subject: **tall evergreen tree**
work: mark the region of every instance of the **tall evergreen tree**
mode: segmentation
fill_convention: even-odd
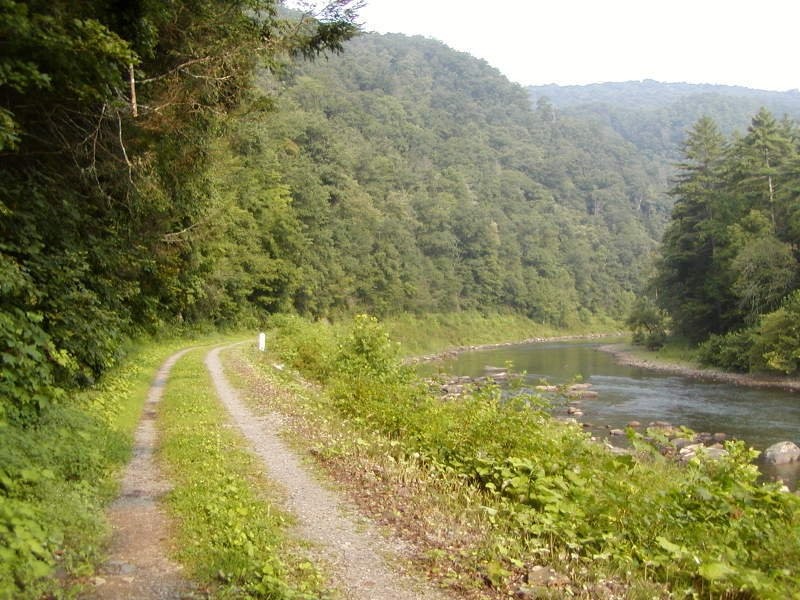
[[[754,116],[746,134],[731,150],[731,182],[742,195],[749,208],[763,211],[770,219],[775,234],[784,228],[783,221],[786,215],[787,201],[787,188],[784,168],[794,152],[791,136],[786,124],[779,124],[767,109],[761,108],[759,112]]]
[[[701,118],[689,133],[684,148],[685,160],[679,165],[680,173],[672,190],[675,200],[671,221],[664,235],[661,259],[656,280],[658,303],[672,315],[677,331],[694,341],[699,341],[709,333],[721,330],[730,301],[723,292],[727,287],[723,280],[725,276],[720,264],[720,247],[725,236],[724,214],[728,211],[722,191],[721,169],[725,148],[724,138],[713,120],[708,117]]]

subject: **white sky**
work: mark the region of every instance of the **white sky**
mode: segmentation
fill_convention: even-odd
[[[781,91],[800,88],[800,0],[509,0],[492,2],[472,0],[368,0],[360,15],[366,31],[397,32],[435,38],[458,50],[482,58],[520,84],[584,84],[596,82],[652,79],[669,82],[718,83]]]

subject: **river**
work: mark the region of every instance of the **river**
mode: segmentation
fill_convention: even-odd
[[[622,428],[632,419],[645,424],[652,421],[666,421],[676,425],[684,425],[696,431],[723,432],[732,437],[745,440],[750,445],[761,450],[776,442],[788,440],[800,443],[800,394],[780,390],[742,387],[730,384],[693,379],[617,363],[612,355],[597,349],[605,342],[550,342],[525,344],[465,352],[455,357],[421,367],[426,375],[439,371],[454,375],[483,376],[487,366],[502,367],[510,363],[514,372],[525,372],[532,386],[544,379],[551,384],[568,383],[578,377],[590,384],[599,397],[581,401],[582,422],[592,424],[592,431],[601,432],[609,427]],[[769,468],[762,466],[768,477],[780,476],[793,488],[797,487],[800,470],[800,462],[789,465]]]

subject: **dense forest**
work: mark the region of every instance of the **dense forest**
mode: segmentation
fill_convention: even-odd
[[[800,188],[800,137],[797,123],[787,119],[779,121],[763,107],[754,117],[745,134],[725,138],[712,118],[704,117],[689,132],[678,177],[672,191],[676,200],[670,224],[665,232],[657,272],[651,283],[656,302],[670,314],[674,331],[692,342],[704,342],[700,356],[708,363],[738,370],[765,369],[794,373],[800,365],[800,338],[797,324],[800,313],[798,246],[800,242],[800,207],[796,199]]]
[[[126,337],[180,323],[240,324],[283,310],[329,319],[362,310],[383,316],[404,311],[510,310],[559,327],[602,316],[623,317],[647,273],[649,260],[667,218],[669,201],[634,147],[584,119],[556,118],[548,102],[532,108],[524,90],[481,61],[420,37],[363,35],[314,64],[302,61],[341,47],[356,30],[345,14],[331,14],[320,24],[291,25],[265,2],[254,20],[214,1],[189,11],[183,5],[121,12],[99,3],[11,3],[4,36],[2,169],[0,338],[7,374],[2,383],[8,417],[38,413],[59,387],[88,383],[115,361]]]
[[[282,216],[291,220],[292,242],[272,245],[272,257],[294,273],[286,280],[265,285],[263,300],[319,316],[364,309],[379,315],[408,311],[455,311],[475,308],[512,310],[544,322],[561,325],[600,314],[621,316],[642,279],[649,255],[666,217],[668,200],[655,189],[658,175],[647,171],[631,145],[608,140],[601,129],[577,120],[554,121],[547,105],[531,111],[525,92],[481,61],[431,40],[393,35],[363,35],[349,43],[343,55],[297,69],[289,79],[261,81],[265,90],[283,85],[274,114],[244,121],[231,146],[245,173],[272,173],[274,189],[285,189],[289,199]],[[240,205],[248,205],[253,187],[240,191]],[[264,233],[264,219],[256,215],[252,227]],[[273,205],[250,207],[270,211]]]
[[[667,192],[675,144],[686,121],[713,104],[724,118],[723,134],[760,95],[656,84],[645,82],[631,101],[612,90],[593,109],[560,89],[525,90],[482,61],[428,39],[395,35],[358,34],[348,3],[334,2],[321,17],[281,14],[273,2],[218,3],[209,0],[196,5],[136,6],[120,11],[109,3],[4,2],[0,147],[0,331],[5,415],[13,419],[36,414],[64,387],[88,384],[118,359],[124,339],[178,324],[241,325],[284,310],[330,320],[362,310],[377,315],[473,310],[514,312],[559,328],[601,318],[623,319],[653,270],[653,258],[676,198],[680,216],[692,178],[687,173],[671,196]],[[795,251],[789,176],[796,142],[793,126],[788,120],[775,125],[781,137],[779,153],[749,175],[741,160],[737,180],[754,189],[769,176],[769,205],[757,205],[751,189],[743,206],[762,212],[777,247],[759,251],[786,258]],[[770,293],[734,291],[736,276],[725,266],[728,281],[705,335],[754,321],[754,314],[772,309],[794,280],[765,282],[781,288]],[[659,269],[661,303],[681,322],[666,290],[668,256]],[[751,133],[720,150],[727,157],[744,148],[755,153]],[[788,93],[774,98],[787,111],[798,98]],[[744,270],[744,257],[719,259]],[[665,249],[677,234],[674,215]],[[758,223],[742,224],[744,240]]]
[[[208,293],[213,265],[224,268],[212,253],[225,206],[211,173],[216,145],[229,128],[236,110],[255,110],[267,102],[251,92],[254,66],[276,72],[295,57],[312,58],[322,53],[341,50],[341,43],[357,31],[347,2],[336,2],[319,20],[308,14],[287,21],[273,1],[136,3],[123,6],[115,2],[18,2],[10,0],[1,3],[0,106],[0,393],[0,415],[21,422],[40,414],[65,387],[89,383],[117,359],[123,340],[145,330],[155,331],[164,323],[213,317],[213,305],[221,304]]]
[[[742,87],[704,84],[668,83],[646,80],[578,86],[531,86],[527,88],[534,104],[544,97],[564,114],[586,118],[603,123],[625,140],[633,143],[643,156],[656,161],[669,169],[680,160],[682,146],[688,130],[703,116],[712,117],[724,135],[729,135],[736,131],[743,132],[752,118],[763,106],[778,117],[800,118],[800,91],[775,92]]]

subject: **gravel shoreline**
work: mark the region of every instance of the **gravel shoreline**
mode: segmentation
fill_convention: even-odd
[[[527,344],[566,341],[570,341],[591,340],[609,338],[622,337],[624,334],[618,332],[614,333],[581,334],[549,337],[534,337],[516,341],[460,346],[448,349],[435,353],[409,357],[404,360],[404,364],[413,364],[436,361],[454,357],[466,352],[496,349],[497,348],[515,346]]]
[[[709,368],[699,368],[647,359],[636,356],[627,351],[626,347],[621,344],[609,344],[598,347],[598,350],[612,354],[619,364],[649,369],[696,379],[708,380],[741,386],[757,388],[772,388],[795,392],[800,391],[800,380],[793,378],[763,374],[750,374],[732,373]]]

